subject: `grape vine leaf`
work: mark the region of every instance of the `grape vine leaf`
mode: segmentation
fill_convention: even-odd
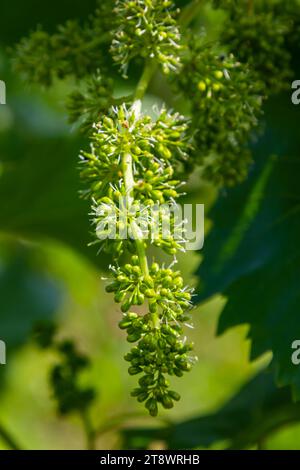
[[[298,245],[300,238],[300,163],[299,109],[292,105],[289,95],[285,94],[274,99],[266,108],[266,132],[254,148],[256,166],[251,177],[245,184],[229,192],[226,197],[220,197],[211,215],[215,225],[204,244],[204,259],[198,271],[200,282],[198,300],[202,301],[217,293],[221,293],[228,299],[219,321],[218,332],[220,334],[230,327],[240,324],[249,324],[248,336],[251,340],[251,359],[255,358],[267,351],[271,350],[273,354],[273,363],[278,385],[292,385],[294,399],[300,399],[300,368],[292,363],[291,358],[292,351],[291,344],[296,339],[300,339],[300,251]],[[267,157],[276,152],[277,158]]]
[[[12,359],[15,352],[26,343],[31,336],[35,325],[40,322],[48,321],[52,320],[62,300],[62,290],[58,282],[44,272],[38,264],[34,262],[35,252],[36,248],[26,246],[12,241],[8,244],[1,244],[0,271],[0,296],[1,300],[0,317],[0,340],[5,342],[6,350],[6,362],[9,363]],[[0,395],[5,388],[7,373],[8,371],[7,367],[0,367]]]
[[[90,206],[88,202],[79,197],[81,186],[78,168],[78,153],[83,141],[77,138],[55,135],[48,136],[32,134],[24,135],[14,129],[14,139],[9,133],[6,139],[0,140],[1,144],[0,158],[3,163],[3,171],[0,177],[0,223],[2,232],[12,235],[17,239],[36,240],[34,241],[51,240],[65,244],[97,265],[104,270],[108,263],[107,255],[97,256],[97,248],[87,246],[93,239],[89,218]]]
[[[1,300],[0,323],[0,335],[2,340],[6,343],[9,354],[16,348],[21,346],[28,338],[32,331],[33,326],[36,322],[50,320],[57,310],[62,298],[62,292],[58,283],[41,271],[39,267],[34,265],[32,258],[32,253],[34,250],[16,245],[16,249],[7,256],[7,254],[0,259],[0,294]]]
[[[109,257],[104,254],[97,256],[98,247],[88,245],[94,238],[89,218],[90,202],[79,197],[79,191],[83,189],[79,174],[79,151],[87,145],[86,140],[72,132],[66,123],[60,106],[46,100],[47,93],[40,93],[36,90],[20,90],[21,85],[11,72],[5,56],[0,52],[0,60],[4,65],[4,80],[10,85],[7,105],[0,108],[0,232],[8,234],[18,240],[22,239],[37,241],[51,240],[67,245],[72,249],[87,258],[98,267],[105,270],[109,263]],[[4,127],[7,116],[12,116],[8,120],[8,128]]]

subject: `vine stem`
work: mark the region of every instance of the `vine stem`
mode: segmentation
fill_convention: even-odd
[[[202,8],[203,4],[203,0],[194,0],[185,7],[180,14],[178,22],[181,26],[183,28],[187,27],[194,18],[198,13],[198,11]]]
[[[81,414],[81,417],[86,436],[87,444],[87,450],[95,450],[95,443],[96,433],[94,429],[89,416],[87,412],[83,411]]]
[[[262,438],[259,438],[257,442],[257,450],[267,450],[265,444],[265,440],[262,436]]]
[[[149,59],[146,63],[142,74],[138,84],[135,92],[134,99],[135,101],[140,100],[144,97],[145,94],[151,80],[157,68],[157,64],[153,59]]]
[[[254,10],[254,5],[253,0],[248,0],[248,14],[251,15],[253,14]]]
[[[132,106],[135,115],[135,119],[138,119],[141,113],[141,109],[142,105],[141,100],[144,96],[151,80],[157,68],[157,63],[152,59],[146,62],[145,66],[134,95],[134,102]],[[123,171],[126,196],[126,206],[128,212],[134,200],[134,187],[135,185],[133,169],[133,161],[130,151],[125,151],[122,160],[122,167]],[[143,275],[148,277],[149,271],[148,262],[144,242],[143,235],[140,229],[133,219],[130,226],[135,243]],[[155,328],[159,328],[159,318],[157,313],[152,313],[151,316],[153,325]]]
[[[135,119],[138,119],[140,115],[142,106],[141,101],[145,94],[151,80],[157,68],[157,65],[153,59],[146,62],[144,69],[135,91],[134,98],[134,102],[132,106],[135,114]],[[127,210],[129,210],[134,200],[134,187],[135,183],[134,179],[132,155],[129,151],[124,153],[122,160],[122,164],[123,170],[126,195]],[[143,240],[141,232],[135,221],[131,221],[131,227],[132,233],[134,237],[142,271],[144,275],[148,275],[149,271],[147,258]]]
[[[134,190],[134,177],[133,172],[132,157],[130,153],[126,152],[122,158],[122,162],[126,195],[126,208],[128,212],[134,200],[133,192]],[[140,229],[133,219],[130,226],[135,243],[143,275],[148,277],[149,273],[148,261],[144,244],[143,235]],[[153,327],[159,329],[159,318],[157,313],[152,313],[151,316]]]
[[[9,432],[5,429],[3,425],[0,424],[0,438],[13,450],[20,450],[22,449],[19,445],[14,439]]]
[[[125,152],[122,160],[122,164],[124,177],[124,181],[126,194],[126,208],[128,212],[134,200],[133,196],[135,181],[134,183],[133,166],[132,157],[130,152]],[[145,276],[149,274],[148,263],[143,240],[141,232],[138,226],[134,220],[131,223],[131,228],[132,234],[134,238],[139,259],[143,274]]]

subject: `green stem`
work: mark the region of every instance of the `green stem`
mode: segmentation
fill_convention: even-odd
[[[136,119],[139,117],[141,106],[140,100],[142,99],[156,70],[156,64],[152,59],[146,62],[143,72],[136,89],[133,107],[135,109]],[[122,159],[122,166],[123,170],[126,195],[127,212],[129,210],[134,200],[134,186],[135,184],[133,172],[133,164],[131,152],[125,152]],[[135,221],[131,221],[131,227],[132,233],[135,240],[136,247],[140,262],[140,265],[144,276],[149,274],[148,263],[142,235]]]
[[[144,70],[137,86],[134,98],[133,108],[135,113],[135,118],[138,119],[141,107],[141,100],[145,94],[151,80],[156,70],[157,64],[152,60],[148,60],[145,65]],[[122,160],[122,165],[126,195],[126,201],[127,211],[129,210],[134,200],[134,187],[135,183],[134,179],[132,155],[129,151],[124,153]],[[140,263],[143,275],[148,277],[149,271],[148,262],[143,237],[139,228],[134,219],[131,223],[131,229],[135,242],[136,248]],[[159,328],[159,316],[154,312],[151,316],[153,325],[155,328]]]
[[[134,178],[132,166],[132,155],[128,152],[124,154],[122,161],[124,180],[126,195],[126,201],[127,211],[129,210],[134,200],[134,194],[133,196],[134,186]],[[131,223],[131,228],[132,234],[134,238],[137,252],[139,259],[142,272],[144,276],[148,276],[149,274],[148,262],[143,238],[139,228],[134,219]],[[152,321],[154,328],[159,328],[159,316],[155,313],[151,314]]]
[[[135,100],[141,100],[144,96],[151,80],[157,68],[157,64],[153,59],[146,62],[142,75],[137,86],[136,91],[134,97]]]
[[[132,161],[132,157],[130,153],[126,152],[123,157],[122,162],[126,195],[126,201],[127,210],[128,212],[134,200],[134,179]],[[135,242],[137,252],[139,259],[142,272],[144,276],[148,276],[149,272],[148,263],[143,237],[138,226],[134,220],[131,223],[131,229]],[[159,328],[159,318],[156,312],[151,314],[152,321],[154,328]],[[140,107],[140,103],[136,103],[132,106]]]
[[[253,0],[248,0],[248,13],[250,17],[254,12],[254,5]]]
[[[258,438],[257,445],[257,450],[266,450],[265,442],[264,438],[260,438],[259,440]]]
[[[21,450],[21,448],[7,430],[1,425],[0,426],[0,438],[7,444],[10,449],[15,450]]]
[[[183,28],[187,27],[190,23],[197,15],[199,11],[203,6],[203,1],[201,0],[194,0],[184,8],[183,9],[179,18],[178,22],[181,26]]]
[[[87,450],[95,450],[95,441],[96,435],[95,430],[94,430],[89,416],[87,412],[83,411],[81,414],[81,417],[83,424],[86,436],[87,444]]]
[[[124,177],[124,181],[126,194],[126,206],[128,212],[134,200],[133,192],[135,183],[132,166],[132,155],[128,152],[123,155],[122,164]],[[143,274],[148,275],[149,274],[148,265],[142,234],[140,232],[139,228],[135,222],[136,221],[131,221],[131,227],[132,233],[134,238]]]
[[[84,47],[79,48],[79,50],[83,50],[96,48],[97,46],[111,42],[111,33],[106,33],[99,37],[97,37],[92,41],[83,46]]]
[[[132,166],[132,155],[128,152],[123,155],[122,164],[124,177],[124,181],[126,194],[126,206],[128,212],[134,200],[133,190],[134,192],[134,178]],[[131,221],[131,230],[135,241],[137,252],[139,257],[140,263],[142,269],[143,275],[149,275],[148,264],[143,239],[138,226],[135,221]]]
[[[112,97],[111,100],[111,105],[121,105],[125,103],[126,104],[131,103],[133,100],[133,95],[129,94],[131,95],[122,96],[117,98]]]
[[[134,191],[134,183],[135,185],[134,178],[132,168],[132,157],[130,153],[126,152],[123,157],[122,160],[122,166],[124,177],[124,181],[126,193],[126,196],[127,210],[129,210],[134,200],[133,189]]]

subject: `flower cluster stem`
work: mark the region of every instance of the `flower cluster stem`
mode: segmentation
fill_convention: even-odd
[[[146,61],[146,63],[142,74],[136,89],[135,95],[135,100],[133,106],[135,110],[137,119],[140,113],[141,107],[141,100],[143,97],[156,70],[156,63],[152,60]],[[122,159],[122,164],[124,177],[124,181],[126,193],[126,198],[127,210],[129,210],[134,200],[134,180],[132,156],[131,156],[130,152],[125,152]],[[139,233],[139,229],[135,221],[131,221],[131,227],[132,233],[134,237],[137,251],[142,269],[143,275],[149,275],[148,263],[143,240]]]
[[[139,116],[141,108],[141,101],[157,68],[157,65],[152,59],[146,62],[143,72],[136,89],[135,95],[135,100],[133,106],[136,112],[136,119]],[[132,155],[128,152],[125,152],[122,159],[122,164],[126,196],[126,200],[127,210],[129,210],[134,200],[134,187],[135,183],[134,179]],[[135,242],[136,248],[140,263],[143,275],[148,277],[149,273],[148,261],[145,248],[143,238],[139,232],[140,232],[139,228],[134,220],[131,223],[131,229]],[[159,318],[157,313],[152,313],[151,317],[154,328],[159,328]]]
[[[131,205],[134,200],[133,192],[134,190],[134,179],[132,161],[132,157],[130,153],[126,152],[123,157],[122,162],[124,178],[124,182],[126,191],[126,200],[127,210],[129,210]],[[149,272],[148,263],[146,252],[143,239],[140,234],[139,228],[134,220],[131,223],[131,228],[132,234],[134,238],[142,272],[144,276],[148,276]],[[159,318],[156,313],[152,313],[151,317],[154,328],[159,328]]]
[[[151,80],[157,68],[157,63],[152,59],[146,62],[144,69],[136,89],[135,94],[135,100],[141,100],[145,94]]]
[[[201,0],[195,0],[193,1],[192,1],[188,4],[186,6],[182,11],[178,21],[182,29],[186,28],[197,15],[199,11],[203,6],[203,1]]]

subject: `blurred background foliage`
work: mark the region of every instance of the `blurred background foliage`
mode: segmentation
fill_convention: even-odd
[[[73,338],[79,350],[91,359],[91,365],[80,375],[83,386],[92,384],[97,395],[92,404],[90,418],[97,433],[97,447],[103,449],[122,448],[237,448],[300,449],[300,407],[292,402],[290,388],[276,388],[272,374],[265,370],[271,359],[268,340],[259,344],[255,361],[249,362],[250,343],[247,337],[256,338],[247,325],[241,325],[215,337],[219,315],[227,300],[217,294],[231,285],[241,272],[248,273],[266,260],[271,260],[265,269],[278,269],[287,254],[281,253],[282,229],[274,234],[266,234],[260,222],[281,208],[280,201],[264,208],[246,222],[259,232],[256,238],[260,243],[245,251],[247,240],[239,239],[236,253],[222,254],[219,246],[240,218],[243,229],[243,203],[255,188],[263,192],[269,181],[257,186],[256,182],[267,152],[282,155],[287,152],[295,154],[300,147],[297,132],[297,110],[291,106],[289,94],[275,98],[269,104],[263,125],[267,131],[254,146],[256,167],[249,181],[233,191],[221,194],[211,216],[214,225],[219,224],[220,231],[210,237],[202,252],[208,257],[200,269],[200,275],[205,291],[199,289],[199,299],[204,302],[194,310],[194,329],[191,334],[199,361],[190,374],[175,384],[182,397],[177,407],[154,420],[145,414],[129,395],[134,379],[128,376],[123,356],[129,347],[117,325],[121,314],[110,296],[105,294],[102,280],[108,261],[103,255],[97,257],[95,247],[86,247],[90,239],[88,205],[77,197],[80,186],[77,169],[78,151],[86,145],[83,138],[66,123],[64,100],[71,87],[68,81],[58,83],[49,91],[26,85],[12,72],[7,49],[40,23],[49,31],[68,18],[85,18],[95,6],[95,0],[39,2],[35,0],[2,0],[0,10],[0,78],[7,84],[7,106],[0,106],[0,337],[7,343],[7,366],[0,366],[0,448],[20,447],[28,449],[85,449],[85,438],[80,417],[72,413],[65,419],[58,415],[49,384],[49,372],[57,360],[54,351],[38,349],[31,334],[37,322],[53,320],[58,324],[60,338]],[[250,321],[249,316],[260,302],[252,296],[257,281],[255,275],[250,287],[244,286],[242,299],[233,296],[222,315],[219,330],[223,332],[229,326]],[[207,210],[215,204],[216,190],[201,181],[197,172],[189,181],[188,202],[205,203]],[[197,271],[202,254],[189,252],[178,260],[186,279],[196,287],[199,283]],[[154,95],[166,100],[170,99],[163,83],[157,78],[145,100],[145,106],[152,107]],[[221,14],[204,9],[203,19],[213,37],[222,18]],[[268,290],[258,295],[265,297],[264,305],[274,305],[278,287],[269,286]],[[283,165],[285,182],[288,188],[293,172]],[[132,84],[120,82],[120,95]],[[277,169],[276,177],[270,184],[271,189],[283,173]],[[293,183],[294,199],[298,201],[296,179]],[[231,317],[238,309],[240,322]],[[286,237],[287,243],[295,243],[295,239]],[[219,263],[217,272],[210,266]],[[293,280],[296,290],[299,277]],[[250,303],[245,311],[245,301]],[[212,223],[208,220],[207,231]]]

